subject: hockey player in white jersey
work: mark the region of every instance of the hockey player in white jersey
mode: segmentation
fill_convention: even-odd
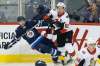
[[[95,66],[96,64],[96,60],[99,59],[100,55],[99,57],[98,48],[100,52],[100,47],[99,49],[96,45],[96,41],[95,41],[92,39],[88,39],[87,43],[87,47],[82,49],[78,52],[78,54],[75,64],[76,62],[76,66]]]
[[[53,22],[57,22],[54,24],[53,23],[54,29],[51,30],[54,30],[54,34],[52,35],[57,35],[56,44],[57,42],[58,51],[59,49],[62,53],[63,51],[63,57],[65,55],[69,56],[67,55],[72,56],[76,55],[75,54],[74,47],[72,45],[72,39],[73,31],[69,29],[69,25],[70,19],[68,14],[65,10],[66,6],[63,2],[59,2],[57,5],[57,9],[55,10],[51,10],[50,13],[53,17],[51,18],[55,21]],[[57,58],[55,58],[53,59],[57,61]]]
[[[69,25],[70,20],[69,16],[67,12],[65,12],[66,5],[62,2],[59,2],[57,5],[57,9],[54,10],[53,8],[50,12],[51,15],[52,13],[53,19],[53,20],[58,21],[62,23],[68,24]]]

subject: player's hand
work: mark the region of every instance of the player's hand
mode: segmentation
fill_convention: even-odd
[[[6,45],[5,43],[4,49],[9,49],[13,46],[9,44],[11,43],[7,43]]]

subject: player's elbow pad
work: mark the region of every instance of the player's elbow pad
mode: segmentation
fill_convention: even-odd
[[[85,59],[83,59],[83,61],[82,59],[78,65],[79,66],[83,66],[85,62]]]

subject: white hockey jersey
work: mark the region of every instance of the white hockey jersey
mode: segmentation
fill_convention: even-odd
[[[70,20],[67,12],[66,12],[60,17],[58,17],[58,14],[56,10],[51,10],[50,13],[53,17],[53,20],[57,20],[63,23],[68,24],[69,24]]]
[[[95,66],[94,64],[95,64],[97,57],[99,53],[98,54],[98,50],[100,50],[100,48],[95,47],[97,48],[96,49],[94,53],[92,54],[86,49],[88,48],[84,48],[79,51],[78,54],[76,62],[76,65],[79,64],[80,61],[84,59],[85,59],[85,61],[84,66],[92,66],[90,65]]]

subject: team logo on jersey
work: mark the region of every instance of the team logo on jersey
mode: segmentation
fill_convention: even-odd
[[[30,38],[32,38],[34,36],[34,32],[32,31],[28,31],[27,33],[27,37]]]

